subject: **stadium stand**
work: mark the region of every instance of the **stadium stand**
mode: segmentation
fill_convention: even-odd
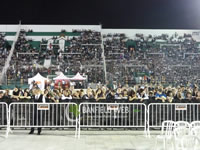
[[[17,33],[18,37],[13,52],[13,45],[11,49],[12,59],[9,61],[10,65],[6,71],[7,79],[7,86],[4,91],[0,91],[0,102],[7,106],[23,119],[28,120],[20,114],[29,114],[34,113],[29,109],[29,113],[26,112],[28,105],[36,105],[31,102],[42,102],[42,105],[37,104],[37,111],[43,105],[44,109],[49,106],[49,111],[54,117],[58,111],[60,115],[57,120],[51,119],[47,122],[54,122],[51,127],[58,127],[58,122],[62,123],[66,119],[71,122],[76,131],[81,130],[77,128],[79,123],[79,128],[106,128],[123,127],[144,128],[145,132],[151,128],[157,127],[161,127],[162,121],[167,120],[172,120],[179,121],[183,119],[190,122],[199,120],[198,114],[199,114],[198,104],[200,101],[199,78],[200,70],[199,66],[200,42],[194,37],[192,32],[177,32],[167,34],[161,30],[154,35],[141,33],[134,29],[134,33],[124,32],[103,31],[93,29],[81,29],[70,27],[69,31],[58,29],[50,32],[46,30],[43,32],[37,28],[29,26],[23,26]],[[11,127],[17,125],[20,129],[22,126],[12,117],[8,123],[8,128],[11,121]],[[29,79],[36,75],[44,78],[43,82]],[[72,118],[62,117],[66,113],[72,114]],[[60,73],[64,78],[54,81]],[[83,79],[74,79],[77,75]],[[31,127],[25,123],[23,127]],[[19,111],[11,108],[16,108],[21,110]],[[70,127],[66,123],[64,127]],[[95,113],[99,113],[97,118]],[[64,113],[61,113],[62,108]],[[44,123],[47,120],[43,119]],[[54,105],[56,106],[54,111]]]
[[[175,33],[172,37],[166,34],[158,35],[154,37],[150,35],[146,37],[141,34],[136,34],[134,39],[129,39],[123,34],[108,34],[103,36],[107,39],[104,41],[106,59],[108,63],[107,64],[109,74],[111,74],[111,79],[119,79],[118,74],[119,74],[122,80],[126,82],[126,80],[134,80],[133,83],[141,83],[139,78],[137,78],[137,74],[139,74],[146,78],[145,76],[149,77],[150,82],[157,83],[165,83],[177,85],[190,83],[194,83],[199,77],[198,73],[199,73],[198,65],[199,61],[199,43],[195,41],[192,37],[192,35],[186,34],[182,37]],[[109,68],[119,68],[114,71]],[[114,64],[114,61],[119,63]]]
[[[9,54],[9,53],[11,46],[10,47],[11,42],[10,42],[5,39],[6,33],[0,33],[0,71],[2,71],[3,67],[5,64],[6,59]]]
[[[62,72],[68,76],[73,76],[78,72],[87,77],[87,83],[113,84],[113,83],[132,86],[136,84],[162,84],[166,86],[170,85],[175,87],[175,86],[191,84],[198,84],[200,70],[199,65],[199,42],[194,37],[191,32],[189,33],[179,34],[175,32],[169,34],[160,32],[156,35],[150,34],[145,34],[134,31],[135,34],[131,36],[126,32],[111,32],[113,33],[89,29],[75,29],[71,28],[71,31],[62,30],[53,32],[47,31],[36,31],[29,26],[21,30],[10,62],[10,66],[7,71],[7,85],[27,85],[28,79],[39,72],[42,76],[55,77],[57,72]],[[9,35],[15,34],[11,32],[8,32]]]
[[[71,32],[62,31],[59,33],[50,32],[42,33],[35,33],[31,30],[27,31],[21,30],[18,40],[16,44],[14,54],[10,63],[10,66],[7,72],[7,77],[9,84],[22,84],[27,83],[27,79],[29,78],[38,72],[45,76],[50,75],[55,75],[55,72],[60,71],[68,74],[66,75],[74,75],[78,72],[83,73],[88,76],[89,82],[101,83],[105,82],[103,76],[103,72],[102,57],[101,40],[101,36],[100,32],[93,31],[89,30],[81,30],[79,31],[75,30]],[[49,36],[51,37],[53,34],[53,37],[49,39],[43,38],[39,41],[33,41],[29,36],[40,36],[44,37]],[[45,66],[45,61],[49,59],[49,66]],[[90,72],[94,72],[93,74]]]

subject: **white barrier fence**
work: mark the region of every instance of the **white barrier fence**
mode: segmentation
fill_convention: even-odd
[[[152,103],[148,105],[148,130],[149,132],[150,128],[158,127],[162,127],[162,122],[167,120],[180,121],[186,121],[190,123],[193,121],[199,121],[200,119],[200,103]]]
[[[6,137],[8,134],[8,105],[6,103],[2,102],[0,102],[0,127],[2,128],[6,128],[7,129],[6,132]]]
[[[141,103],[81,103],[79,106],[79,113],[80,111],[79,118],[79,131],[78,133],[80,138],[80,128],[85,127],[90,128],[97,127],[102,128],[107,127],[105,128],[112,127],[110,128],[122,127],[126,128],[131,127],[140,127],[144,128],[144,131],[146,131],[146,105]]]
[[[44,128],[49,127],[53,127],[60,128],[58,127],[65,128],[75,128],[75,135],[77,135],[77,123],[78,119],[77,118],[78,114],[78,110],[77,105],[76,103],[11,103],[9,107],[9,128],[11,127],[15,128],[30,127],[40,127]]]
[[[7,136],[10,128],[23,128],[36,127],[47,128],[45,127],[54,128],[75,128],[75,135],[77,135],[77,131],[79,131],[78,134],[80,137],[80,129],[83,128],[121,128],[144,128],[144,131],[146,131],[148,125],[148,132],[152,128],[161,127],[163,121],[167,120],[192,122],[193,121],[200,121],[200,103],[152,103],[148,105],[148,111],[145,104],[139,103],[83,103],[79,104],[79,109],[77,103],[10,103],[8,112],[8,105],[5,103],[0,103],[0,127],[7,128]]]

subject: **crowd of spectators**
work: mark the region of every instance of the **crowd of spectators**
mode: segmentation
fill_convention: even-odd
[[[176,85],[187,84],[187,82],[195,83],[199,80],[200,68],[198,67],[200,62],[199,43],[192,38],[192,35],[188,34],[184,34],[183,36],[179,36],[176,32],[175,34],[170,36],[166,34],[159,35],[155,36],[150,35],[145,37],[143,34],[136,34],[133,39],[128,38],[123,34],[110,34],[104,35],[104,43],[105,53],[107,64],[107,69],[109,76],[108,80],[117,79],[121,79],[120,82],[124,82],[124,85],[127,81],[126,80],[132,81],[134,83],[148,82],[144,79],[150,79],[149,81],[153,83],[164,83]],[[135,74],[141,74],[140,78]],[[149,76],[146,78],[145,75]]]
[[[187,84],[188,82],[193,83],[197,83],[200,73],[200,67],[198,67],[200,62],[199,47],[198,42],[193,39],[192,35],[188,34],[181,36],[176,33],[170,36],[165,34],[154,36],[150,35],[146,36],[142,34],[137,34],[133,37],[128,37],[124,34],[111,34],[103,35],[104,54],[101,45],[102,41],[100,32],[89,30],[73,30],[72,32],[80,33],[80,36],[74,36],[66,38],[64,37],[66,41],[69,45],[65,46],[64,51],[60,49],[59,44],[55,45],[50,48],[47,44],[49,39],[42,39],[40,44],[43,44],[39,50],[32,45],[32,40],[27,38],[26,31],[22,30],[18,39],[7,74],[8,79],[14,79],[14,78],[26,80],[34,75],[38,72],[45,76],[54,74],[57,70],[69,75],[74,75],[78,72],[87,76],[89,81],[95,83],[106,83],[104,74],[103,53],[105,57],[108,82],[113,81],[124,84],[137,83],[156,83],[179,85]],[[47,68],[43,65],[45,59],[51,59],[51,66]],[[54,37],[50,40],[57,41],[60,37]],[[18,54],[22,52],[26,54]]]
[[[81,36],[77,37],[78,38],[74,38],[72,39],[78,42],[76,43],[87,44],[85,45],[90,44],[101,44],[102,40],[101,42],[101,32],[100,32],[93,30],[73,30],[73,32],[77,32],[81,33]]]
[[[64,51],[60,49],[58,42],[59,38],[55,36],[51,39],[42,39],[40,43],[40,50],[32,45],[32,40],[27,37],[27,33],[25,30],[21,30],[15,48],[15,50],[10,63],[10,66],[7,72],[7,79],[23,80],[24,83],[27,83],[27,79],[33,76],[38,72],[45,76],[55,74],[56,71],[61,71],[66,74],[70,75],[74,75],[78,72],[87,76],[90,82],[104,82],[104,78],[102,78],[102,74],[104,74],[103,69],[102,57],[101,40],[101,33],[96,31],[88,30],[74,30],[72,31],[80,33],[80,36],[75,36],[68,38],[63,37],[66,43],[69,43],[69,45],[65,47]],[[43,66],[45,59],[51,59],[51,66],[47,67]],[[85,69],[88,65],[92,65],[92,69]],[[50,40],[54,43],[48,46],[48,40]],[[62,32],[66,31],[60,31],[62,36]]]
[[[123,100],[129,102],[144,103],[148,104],[153,102],[160,103],[194,103],[192,102],[199,103],[200,101],[200,91],[198,86],[194,85],[171,87],[172,86],[165,87],[161,85],[157,86],[149,84],[140,85],[138,84],[130,88],[128,85],[123,86],[119,85],[112,87],[109,85],[99,85],[98,89],[93,89],[89,87],[86,89],[75,90],[73,86],[65,88],[59,87],[55,89],[55,88],[48,84],[45,89],[41,94],[43,94],[47,102],[67,102],[75,100],[86,100],[84,101],[93,100],[98,102],[102,102],[113,101],[111,102]],[[0,92],[0,101],[13,102],[31,102],[32,97],[35,89],[37,89],[37,85],[34,84],[31,89],[27,89],[15,88],[12,92],[8,90],[4,92]]]

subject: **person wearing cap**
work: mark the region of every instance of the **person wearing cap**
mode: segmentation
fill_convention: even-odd
[[[41,94],[41,90],[38,88],[34,90],[33,93],[34,94],[33,97],[32,97],[35,103],[45,103],[45,96]],[[40,111],[42,110],[37,110],[37,106],[33,107],[35,108],[34,111],[34,119],[33,117],[34,121],[34,125],[40,126],[41,122],[41,114],[40,116],[41,112]],[[34,127],[32,127],[30,132],[29,133],[29,134],[33,134],[34,132]],[[38,128],[38,135],[40,135],[42,130],[41,128],[42,127]]]

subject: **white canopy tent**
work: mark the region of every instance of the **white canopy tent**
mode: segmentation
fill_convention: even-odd
[[[40,75],[40,73],[38,73],[33,77],[28,79],[28,84],[30,84],[34,81],[37,83],[38,87],[42,90],[44,90],[45,86],[45,81],[48,81],[48,79]]]
[[[80,81],[86,80],[86,78],[85,78],[82,76],[81,76],[79,72],[73,77],[69,79],[71,80],[75,80]]]
[[[54,80],[70,80],[70,78],[66,77],[61,71],[60,75],[55,78],[52,79]]]

